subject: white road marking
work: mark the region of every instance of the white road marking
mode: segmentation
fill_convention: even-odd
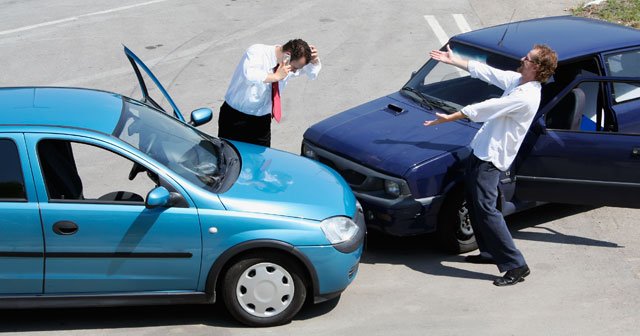
[[[446,44],[449,38],[447,34],[444,31],[442,27],[437,20],[434,15],[424,15],[424,17],[427,22],[435,34],[439,41],[441,45],[442,45]]]
[[[77,20],[81,18],[112,13],[138,7],[145,6],[157,3],[169,1],[171,0],[154,0],[152,1],[125,6],[115,8],[96,12],[81,15],[52,21],[50,21],[32,25],[9,30],[0,31],[0,36],[15,33],[34,29],[58,24]]]
[[[455,21],[461,32],[463,32],[463,33],[471,31],[471,29],[469,25],[464,16],[465,15],[459,14],[452,14],[453,17]]]
[[[219,39],[202,43],[188,49],[181,49],[163,56],[143,61],[148,67],[152,69],[159,63],[166,64],[179,61],[189,60],[215,46],[229,45],[235,43],[239,40],[244,39],[258,32],[267,30],[282,24],[287,21],[287,17],[278,16],[258,24],[252,27],[245,29],[226,35]],[[52,86],[81,86],[94,81],[132,73],[132,66],[125,66],[107,71],[57,82],[48,84]],[[289,11],[289,15],[294,16],[309,11],[314,3],[304,3]],[[167,83],[165,89],[169,90],[171,85]]]

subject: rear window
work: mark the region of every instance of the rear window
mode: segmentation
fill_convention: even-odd
[[[0,165],[0,201],[14,201],[18,200],[22,201],[26,200],[26,196],[23,176],[21,168],[20,159],[15,143],[11,140],[7,139],[0,139],[0,155],[3,159],[3,164]]]
[[[621,77],[627,77],[640,78],[640,50],[633,50],[620,53],[615,53],[606,56],[606,63],[609,72],[612,76]],[[613,96],[615,103],[619,103],[640,98],[640,83],[636,82],[622,83],[624,82],[617,82],[613,84]]]

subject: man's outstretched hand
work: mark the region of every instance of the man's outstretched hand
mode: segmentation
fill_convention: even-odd
[[[440,124],[444,122],[449,121],[449,115],[441,113],[436,113],[437,119],[424,121],[423,125],[426,126],[432,126]]]
[[[455,57],[449,45],[447,44],[446,49],[447,47],[447,51],[433,50],[429,53],[430,57],[438,61],[448,64],[454,64],[454,59]]]

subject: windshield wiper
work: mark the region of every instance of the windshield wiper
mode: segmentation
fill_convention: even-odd
[[[421,92],[412,87],[408,86],[402,87],[402,91],[407,91],[412,93],[419,98],[419,102],[422,103],[420,104],[429,110],[433,110],[434,106],[425,95]]]
[[[430,97],[425,97],[425,98],[429,103],[431,106],[435,106],[442,109],[446,110],[450,112],[454,112],[458,110],[458,109],[451,104],[443,100],[438,99]]]
[[[406,86],[402,88],[403,91],[407,91],[412,93],[419,98],[421,105],[425,107],[430,110],[437,107],[438,108],[450,112],[454,112],[459,109],[454,106],[446,101],[432,97],[421,92],[410,86]]]

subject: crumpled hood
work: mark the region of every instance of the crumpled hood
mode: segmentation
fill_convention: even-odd
[[[350,159],[365,166],[397,176],[402,176],[414,166],[460,147],[469,145],[477,131],[478,125],[468,121],[452,122],[429,127],[422,126],[424,121],[435,119],[435,113],[440,111],[427,109],[398,93],[394,93],[345,111],[318,123],[309,128],[304,134],[304,138],[312,143],[333,153]],[[389,103],[401,108],[404,112],[398,113],[392,109],[396,107],[389,108]]]
[[[356,213],[356,207],[355,198],[349,186],[336,172],[317,162],[303,157],[286,152],[239,142],[233,142],[241,155],[241,170],[238,179],[230,189],[219,196],[226,209],[237,211],[261,213],[318,220],[322,220],[338,215],[351,217]]]

